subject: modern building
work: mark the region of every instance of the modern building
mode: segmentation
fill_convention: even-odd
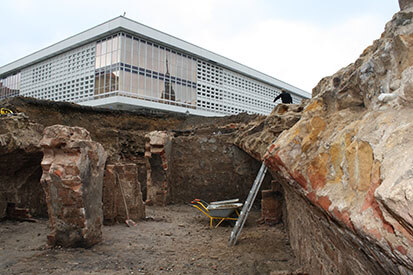
[[[120,16],[4,66],[0,67],[0,99],[17,95],[49,100],[73,102],[84,105],[123,109],[149,108],[156,110],[164,110],[208,116],[235,114],[242,112],[265,114],[269,114],[275,106],[274,97],[280,93],[280,89],[285,89],[291,93],[294,103],[298,103],[304,98],[309,98],[310,94],[291,85],[219,55],[124,17]]]

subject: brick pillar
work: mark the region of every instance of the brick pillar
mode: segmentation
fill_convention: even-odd
[[[170,159],[171,143],[171,137],[166,132],[158,131],[153,131],[145,136],[146,140],[145,149],[145,154],[147,173],[147,194],[146,205],[156,205],[165,206],[169,199],[170,188],[169,185],[169,176],[168,163]]]
[[[89,247],[101,241],[102,237],[101,229],[103,220],[102,209],[102,192],[104,168],[107,156],[102,145],[91,140],[89,132],[83,128],[54,125],[44,129],[44,135],[40,143],[44,156],[41,164],[43,172],[41,182],[46,195],[51,232],[48,236],[49,245],[68,247]]]
[[[262,190],[261,211],[261,218],[262,222],[266,224],[273,225],[281,222],[282,217],[282,213],[283,197],[276,184],[272,182],[272,190]]]

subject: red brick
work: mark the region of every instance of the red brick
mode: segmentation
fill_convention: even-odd
[[[405,247],[401,246],[397,246],[396,248],[401,254],[406,255],[407,253],[407,249]]]
[[[336,218],[340,221],[344,223],[348,228],[354,231],[355,231],[355,229],[353,224],[351,220],[349,212],[347,210],[341,211],[340,212],[336,206],[333,210],[333,213]]]
[[[308,190],[308,184],[306,180],[303,175],[299,172],[297,171],[293,171],[295,172],[291,175],[294,179],[300,186],[306,190]]]
[[[319,206],[325,210],[328,211],[329,207],[330,207],[331,203],[330,199],[326,196],[320,196],[317,202],[318,202]]]

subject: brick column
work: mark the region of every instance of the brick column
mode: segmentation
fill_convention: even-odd
[[[153,131],[145,136],[146,140],[145,150],[145,154],[147,173],[147,195],[146,204],[150,205],[154,204],[155,205],[165,206],[167,204],[170,189],[168,180],[169,176],[168,163],[170,159],[171,143],[171,137],[166,132],[158,131]]]
[[[102,209],[102,192],[104,168],[107,156],[101,144],[91,140],[89,132],[83,128],[56,125],[45,128],[40,145],[43,150],[44,156],[41,164],[43,171],[41,182],[46,195],[51,232],[48,236],[49,245],[68,247],[89,247],[101,241],[102,237],[101,229],[103,220]]]
[[[282,194],[279,190],[277,183],[273,181],[271,185],[273,186],[271,190],[262,190],[261,211],[262,212],[261,221],[266,224],[274,225],[281,222],[282,216],[282,212],[283,198]]]

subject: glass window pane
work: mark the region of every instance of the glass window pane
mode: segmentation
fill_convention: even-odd
[[[132,45],[132,39],[127,37],[125,39],[125,45],[126,49],[124,50],[126,50],[125,55],[125,63],[127,64],[131,64],[132,62],[131,63]]]
[[[105,67],[107,65],[106,62],[106,53],[104,56],[103,54],[100,58],[100,67]]]
[[[166,59],[166,53],[164,49],[159,49],[159,72],[165,74],[166,72],[166,67],[165,63]]]
[[[146,45],[145,43],[141,41],[139,44],[139,67],[146,68]]]
[[[152,45],[148,45],[147,43],[146,52],[146,68],[150,70],[152,70],[152,47],[153,49]]]
[[[101,55],[107,54],[106,53],[106,41],[102,41],[101,44]]]
[[[145,76],[139,74],[138,77],[138,88],[139,92],[137,92],[141,95],[145,95]]]
[[[158,72],[159,70],[159,48],[155,47],[151,47],[153,48],[153,52],[152,65],[153,71],[154,71]]]
[[[126,72],[123,73],[125,74],[124,79],[124,90],[128,92],[132,91],[131,90],[131,74],[132,73],[124,71]]]
[[[112,53],[110,52],[109,51],[106,55],[106,64],[107,66],[111,65],[111,57]]]
[[[132,86],[131,91],[135,93],[139,92],[138,91],[138,74],[134,73],[132,73]]]
[[[119,53],[118,51],[114,51],[113,53],[112,51],[112,64],[114,64],[119,63]]]
[[[171,76],[175,76],[176,74],[176,54],[171,52],[170,54],[169,63],[169,71],[171,75]]]
[[[119,39],[120,40],[119,49],[118,53],[120,57],[120,62],[125,63],[125,38],[124,36],[120,36]]]
[[[118,69],[117,71],[115,71],[113,72],[114,82],[113,90],[116,91],[120,90],[119,89],[119,75],[120,73]]]
[[[137,40],[133,40],[132,51],[133,51],[132,54],[132,65],[134,66],[138,66],[139,62],[139,44]]]
[[[181,75],[182,57],[178,55],[177,55],[176,56],[176,76],[179,78],[183,77]]]
[[[112,38],[109,38],[107,41],[107,53],[111,52],[112,50]]]
[[[96,45],[96,56],[102,55],[101,54],[101,42],[98,42]]]
[[[152,79],[148,77],[145,77],[145,94],[148,96],[152,96]]]
[[[112,42],[112,51],[117,51],[119,48],[119,44],[118,46],[119,42],[119,38],[118,37],[120,36],[116,35],[118,36],[113,37]]]

